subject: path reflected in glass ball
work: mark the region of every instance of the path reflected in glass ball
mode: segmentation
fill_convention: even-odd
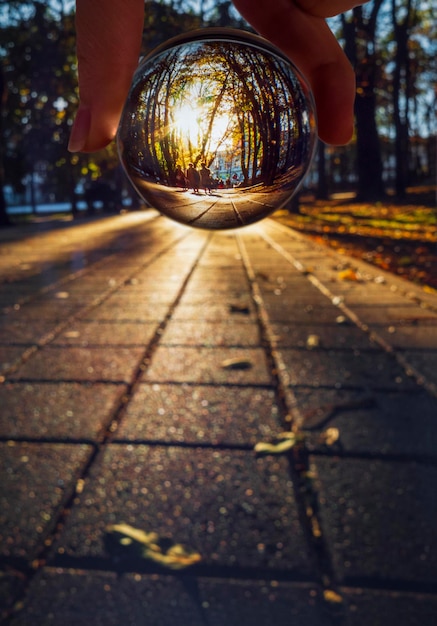
[[[133,184],[146,203],[172,219],[190,226],[208,229],[230,229],[254,223],[269,215],[289,201],[308,169],[314,151],[316,128],[313,100],[308,87],[294,66],[274,48],[262,39],[248,33],[223,29],[207,29],[186,34],[163,45],[142,61],[136,72],[118,131],[118,147],[123,166]]]

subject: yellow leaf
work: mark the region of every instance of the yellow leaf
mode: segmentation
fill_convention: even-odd
[[[320,435],[320,440],[324,443],[329,446],[334,444],[339,439],[340,435],[339,429],[334,427],[330,427],[324,432]]]
[[[430,286],[426,285],[423,286],[423,291],[426,293],[433,294],[437,294],[437,289],[434,288]]]
[[[350,268],[348,268],[338,273],[338,277],[340,280],[349,281],[359,281],[360,279],[360,275],[354,270]]]
[[[343,602],[343,597],[339,594],[333,590],[329,589],[325,589],[323,593],[324,599],[328,602],[334,604],[339,604]]]
[[[282,454],[288,451],[293,448],[298,441],[302,439],[293,432],[283,432],[276,436],[274,442],[259,442],[255,445],[254,450],[257,454]]]
[[[131,526],[127,524],[115,524],[107,527],[107,532],[112,535],[115,535],[119,545],[127,548],[139,546],[139,555],[143,558],[150,560],[164,567],[174,570],[178,570],[183,569],[201,561],[201,555],[193,550],[189,550],[181,544],[171,544],[165,551],[161,548],[159,535],[155,532],[146,532],[142,530]]]

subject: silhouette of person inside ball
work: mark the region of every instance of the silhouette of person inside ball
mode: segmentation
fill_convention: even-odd
[[[200,180],[200,175],[193,163],[189,163],[189,166],[186,173],[186,177],[188,181],[189,185],[193,190],[193,192],[197,193],[199,192]]]
[[[205,190],[205,194],[210,194],[211,192],[211,186],[212,182],[211,177],[211,173],[210,169],[206,167],[206,163],[202,162],[201,164],[200,175],[201,187]]]
[[[176,186],[185,190],[187,189],[187,183],[185,175],[180,165],[177,165],[176,169],[175,170],[175,178]]]

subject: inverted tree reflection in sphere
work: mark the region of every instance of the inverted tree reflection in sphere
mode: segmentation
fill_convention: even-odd
[[[316,136],[316,124],[312,97],[306,84],[292,64],[275,49],[259,37],[244,32],[221,29],[208,29],[190,33],[165,44],[143,60],[136,72],[118,131],[119,153],[126,172],[139,193],[148,204],[174,220],[195,227],[210,229],[229,229],[251,224],[265,217],[285,204],[296,190],[310,165]]]

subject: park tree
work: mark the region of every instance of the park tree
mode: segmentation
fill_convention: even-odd
[[[355,70],[356,76],[356,93],[355,108],[356,130],[356,150],[358,181],[357,196],[363,200],[376,200],[384,196],[384,188],[382,176],[382,166],[380,142],[376,120],[377,98],[376,86],[379,75],[379,68],[377,62],[377,44],[376,39],[377,19],[383,0],[373,0],[369,9],[360,6],[356,7],[350,12],[341,16],[343,35],[345,43],[345,51]]]

